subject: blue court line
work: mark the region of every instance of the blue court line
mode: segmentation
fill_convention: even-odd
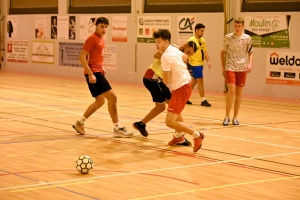
[[[98,198],[93,197],[80,193],[74,191],[59,187],[55,187],[57,188],[68,191],[69,192],[77,194],[83,196],[93,199],[97,200],[101,200]]]
[[[80,193],[76,192],[71,190],[65,189],[61,187],[54,187],[59,189],[61,190],[65,190],[65,191],[77,194],[83,196],[93,199],[97,200],[101,200],[98,198],[93,197]],[[26,179],[33,181],[38,183],[40,181],[33,179],[23,176],[17,174],[13,174],[15,176],[16,176]],[[4,170],[0,170],[1,171],[5,172],[6,173],[11,174],[10,172]],[[54,185],[48,184],[46,185],[52,186]]]

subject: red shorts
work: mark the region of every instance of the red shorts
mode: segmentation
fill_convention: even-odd
[[[229,84],[235,84],[237,86],[241,87],[245,86],[246,78],[246,72],[241,72],[229,71],[224,72],[226,73],[226,83]]]
[[[168,106],[168,112],[171,112],[179,115],[181,113],[190,97],[192,92],[192,89],[190,83],[188,83],[177,89],[172,91],[172,95]]]

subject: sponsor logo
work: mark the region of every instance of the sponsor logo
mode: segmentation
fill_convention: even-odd
[[[286,72],[284,72],[284,77],[287,78],[295,78],[296,77],[296,73]]]
[[[298,58],[294,56],[290,57],[286,55],[285,57],[279,57],[279,56],[276,52],[272,52],[274,53],[270,54],[270,64],[273,65],[283,65],[292,66],[297,65],[295,66],[300,66],[300,58]]]

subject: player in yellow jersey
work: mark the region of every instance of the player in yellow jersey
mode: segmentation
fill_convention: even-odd
[[[201,106],[209,107],[212,105],[206,100],[204,92],[203,69],[205,59],[207,62],[209,70],[211,67],[211,65],[208,53],[206,49],[206,43],[203,37],[202,37],[204,33],[205,27],[203,24],[199,23],[195,26],[195,32],[194,36],[190,37],[188,41],[194,41],[197,45],[198,49],[195,54],[189,57],[189,61],[188,66],[192,78],[191,85],[193,89],[196,84],[198,84],[198,91],[201,98]],[[181,45],[180,50],[184,49],[186,44],[182,46]],[[189,100],[186,104],[192,104]]]

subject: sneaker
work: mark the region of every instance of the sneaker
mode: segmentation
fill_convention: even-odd
[[[194,138],[194,145],[193,152],[197,152],[202,146],[203,141],[205,138],[205,137],[204,133],[201,133],[200,131],[200,137],[196,138]]]
[[[191,105],[192,103],[192,102],[188,100],[186,103],[187,104]]]
[[[78,133],[83,135],[84,133],[85,135],[84,124],[80,124],[80,122],[79,121],[75,121],[77,122],[73,125],[72,126],[77,132]]]
[[[177,145],[177,144],[185,142],[185,138],[182,136],[178,138],[177,138],[173,136],[173,139],[167,144],[172,145]]]
[[[122,127],[117,130],[114,129],[113,137],[118,138],[125,138],[132,137],[133,135],[133,133],[128,133],[126,129],[124,128],[126,127]]]
[[[145,128],[146,128],[146,125],[141,123],[142,122],[136,122],[131,125],[133,125],[133,129],[134,128],[140,132],[142,136],[143,135],[145,137],[149,136],[148,135],[148,133]]]
[[[208,100],[205,100],[201,102],[201,106],[210,107],[211,107],[211,104],[206,101]]]
[[[223,123],[224,126],[228,126],[228,125],[230,121],[231,120],[227,117],[225,117]]]
[[[191,142],[189,141],[184,137],[185,141],[181,143],[176,144],[178,145],[185,146],[191,146]]]
[[[232,120],[232,124],[235,125],[239,125],[239,122],[237,118],[235,118]]]

